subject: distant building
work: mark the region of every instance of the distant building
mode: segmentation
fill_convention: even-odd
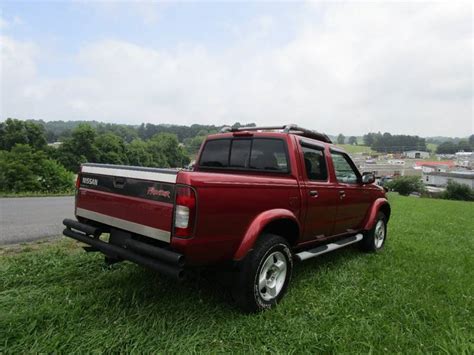
[[[393,165],[405,165],[405,161],[404,160],[392,159],[390,160],[388,160],[388,164]]]
[[[459,152],[455,154],[456,161],[456,165],[460,167],[467,168],[474,168],[474,153],[472,152]]]
[[[414,169],[423,171],[423,173],[436,172],[446,172],[455,167],[455,165],[454,161],[424,161],[422,162],[420,161],[415,163]]]
[[[422,177],[424,184],[437,187],[443,187],[447,186],[448,182],[452,181],[468,186],[474,190],[474,171],[453,171],[451,172],[431,172],[423,173]]]
[[[59,148],[63,143],[63,142],[56,141],[58,142],[48,143],[48,146],[55,148]]]
[[[472,158],[474,155],[474,153],[472,152],[466,152],[463,151],[455,153],[456,158]]]
[[[403,156],[407,158],[414,159],[424,159],[429,158],[430,154],[429,152],[416,150],[411,150],[413,151],[408,151],[404,152]]]
[[[386,177],[387,176],[421,176],[422,174],[421,169],[417,170],[411,167],[408,167],[404,165],[391,164],[385,163],[379,163],[375,164],[367,164],[359,166],[361,172],[371,172],[375,174],[376,178]]]

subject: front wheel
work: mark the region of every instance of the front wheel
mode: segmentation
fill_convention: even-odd
[[[383,212],[379,212],[376,220],[374,225],[372,229],[366,232],[360,244],[362,249],[366,251],[372,252],[376,252],[382,249],[385,243],[387,235],[387,219]]]
[[[257,242],[254,248],[241,263],[234,289],[234,296],[239,307],[246,312],[251,313],[270,308],[277,304],[283,297],[290,281],[293,267],[293,261],[291,252],[288,244],[286,240],[280,236],[269,234],[264,234]]]

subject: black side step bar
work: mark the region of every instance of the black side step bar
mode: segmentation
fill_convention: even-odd
[[[69,219],[65,219],[63,223],[66,227],[62,233],[66,236],[72,238],[89,245],[101,252],[110,258],[128,260],[158,272],[164,275],[178,280],[184,278],[184,256],[178,253],[144,243],[131,239],[126,240],[123,246],[116,245],[105,242],[95,237],[91,237],[90,235],[99,237],[101,229]]]
[[[332,243],[324,245],[316,247],[316,248],[300,252],[294,255],[296,258],[301,261],[321,255],[329,252],[346,246],[352,244],[356,243],[362,240],[363,236],[362,234],[358,234]]]

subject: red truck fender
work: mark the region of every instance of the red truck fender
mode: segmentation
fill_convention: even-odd
[[[248,228],[233,258],[235,260],[239,260],[243,259],[248,252],[252,249],[256,241],[261,234],[264,229],[271,223],[278,220],[289,220],[295,223],[298,227],[298,232],[300,229],[300,225],[298,220],[295,215],[291,211],[284,209],[273,209],[261,213],[254,219]],[[294,237],[298,238],[299,234]]]
[[[379,198],[374,201],[374,202],[371,207],[369,212],[365,220],[363,229],[368,230],[372,229],[375,223],[378,212],[380,211],[384,212],[387,218],[387,222],[390,217],[391,209],[387,199],[385,198]]]

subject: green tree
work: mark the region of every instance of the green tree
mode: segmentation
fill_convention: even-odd
[[[125,144],[122,138],[114,134],[109,132],[110,133],[105,133],[98,136],[95,139],[96,156],[94,161],[99,163],[112,164],[128,164],[128,157],[127,159]]]
[[[436,153],[441,154],[453,154],[457,152],[457,148],[455,144],[454,143],[450,141],[448,141],[441,143],[437,148]]]
[[[95,162],[99,151],[95,145],[95,140],[97,136],[96,130],[88,124],[81,124],[73,130],[70,138],[66,139],[58,149],[56,155],[57,159],[69,170],[76,172],[78,172],[81,164],[87,162]]]
[[[387,132],[383,134],[379,133],[370,133],[366,134],[363,138],[365,144],[370,146],[373,149],[380,152],[394,153],[398,153],[410,150],[419,150],[426,151],[426,140],[417,136],[403,135],[393,135]]]
[[[138,138],[138,131],[135,127],[127,125],[117,124],[100,124],[97,128],[98,134],[112,133],[118,136],[128,143],[137,138]]]
[[[373,133],[369,133],[363,136],[363,138],[364,144],[367,146],[372,146],[374,144],[375,140],[375,134]]]
[[[44,127],[42,125],[29,121],[20,121],[22,120],[8,118],[5,122],[0,123],[0,149],[5,150],[10,150],[17,144],[27,144],[36,150],[40,150],[45,148],[47,144]]]
[[[153,155],[153,159],[156,165],[164,156],[166,167],[182,167],[189,164],[190,160],[186,153],[184,147],[180,145],[176,135],[167,133],[161,133],[152,137],[149,143],[149,150]]]
[[[457,151],[471,152],[472,151],[472,147],[468,140],[461,140],[458,142]]]
[[[337,140],[337,144],[344,144],[345,142],[345,137],[342,133],[338,135]]]
[[[34,151],[31,146],[23,144],[17,144],[9,151],[0,151],[0,191],[17,193],[20,192],[36,192],[53,193],[64,192],[72,190],[74,185],[73,178],[73,174],[67,171],[64,167],[54,160],[48,158],[46,154],[42,151]]]
[[[357,137],[353,136],[350,136],[348,140],[348,144],[353,145],[357,145]]]
[[[205,138],[205,136],[196,136],[196,137],[188,139],[189,140],[185,141],[185,145],[187,150],[190,154],[197,154]]]
[[[126,153],[129,163],[129,164],[137,166],[147,166],[149,167],[154,166],[153,159],[153,155],[149,151],[147,143],[140,139],[135,139],[126,146]],[[164,162],[164,157],[163,160]]]

